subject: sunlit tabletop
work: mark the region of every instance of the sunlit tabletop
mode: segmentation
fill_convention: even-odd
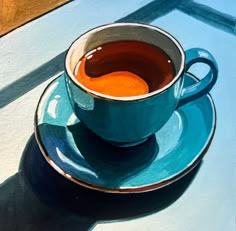
[[[234,231],[236,227],[235,223],[236,207],[236,155],[236,108],[235,104],[236,94],[236,4],[234,0],[219,1],[211,0],[186,1],[182,0],[152,0],[109,1],[81,0],[71,2],[37,19],[32,21],[0,38],[0,169],[0,231],[25,230],[125,230],[196,231]],[[43,173],[37,172],[37,163],[32,169],[29,165],[38,151],[34,136],[34,115],[38,100],[46,87],[52,79],[63,73],[65,52],[73,41],[84,32],[96,26],[113,22],[141,22],[157,26],[169,32],[179,40],[185,50],[194,47],[201,47],[206,49],[214,55],[219,65],[219,78],[211,93],[217,112],[217,121],[215,134],[212,142],[201,164],[188,176],[172,188],[146,194],[123,199],[108,194],[110,206],[100,205],[93,206],[94,201],[82,191],[83,209],[75,208],[66,208],[58,199],[51,203],[41,198],[40,194],[47,193],[44,182],[38,181],[36,189],[29,183],[25,175],[31,175],[30,171],[35,171],[41,180]],[[56,185],[62,179],[64,187],[72,184],[47,167],[52,180],[50,185],[54,184],[54,173]],[[197,67],[191,71],[199,76],[204,75],[205,69]],[[104,197],[93,192],[91,197]],[[125,206],[116,206],[116,201],[120,201]],[[56,189],[48,194],[57,195]],[[43,159],[39,159],[38,168],[42,163]],[[24,162],[23,153],[28,156]],[[67,192],[66,197],[70,196]]]

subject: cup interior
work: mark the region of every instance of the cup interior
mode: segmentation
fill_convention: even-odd
[[[87,32],[78,38],[71,46],[67,54],[65,62],[66,71],[69,77],[74,83],[85,91],[96,95],[104,98],[112,98],[116,100],[127,100],[140,99],[148,97],[159,93],[163,91],[169,87],[180,77],[184,70],[185,57],[184,52],[181,46],[176,39],[166,32],[156,27],[148,25],[133,23],[115,23],[95,28]],[[87,53],[103,44],[122,40],[134,40],[144,42],[155,46],[159,48],[167,54],[170,58],[172,62],[175,71],[175,75],[170,83],[169,83],[162,88],[144,95],[127,97],[114,97],[105,95],[101,93],[92,91],[84,86],[75,78],[74,73],[75,68],[81,58]]]

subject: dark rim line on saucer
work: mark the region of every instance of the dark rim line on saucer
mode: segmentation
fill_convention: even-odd
[[[127,23],[111,23],[95,27],[82,34],[75,40],[74,40],[67,51],[64,63],[65,72],[69,79],[79,88],[83,91],[92,96],[98,98],[104,99],[108,101],[120,101],[124,102],[135,101],[146,99],[164,92],[176,83],[186,70],[185,60],[186,60],[184,49],[177,39],[168,32],[163,29],[156,26],[151,25],[142,23],[136,23],[128,22],[130,23],[125,22]],[[70,54],[72,49],[76,43],[78,39],[79,39],[83,36],[97,29],[109,27],[114,26],[126,26],[124,25],[137,26],[148,28],[152,30],[158,31],[159,33],[163,34],[171,40],[179,50],[181,54],[182,60],[180,70],[177,72],[172,81],[162,88],[146,94],[138,96],[118,97],[108,95],[104,94],[91,90],[83,85],[78,81],[76,81],[73,75],[74,74],[70,74],[66,67],[68,66],[67,61],[68,57]]]
[[[65,172],[58,166],[54,162],[49,156],[41,140],[37,124],[38,124],[37,113],[38,115],[38,109],[41,103],[41,100],[50,85],[57,79],[61,77],[61,75],[51,81],[45,89],[42,94],[37,105],[34,120],[34,129],[36,140],[41,151],[48,164],[55,170],[60,174],[69,180],[81,186],[95,190],[108,193],[139,193],[146,192],[162,188],[178,180],[184,176],[197,166],[203,158],[207,152],[210,146],[214,136],[216,128],[216,121],[217,119],[216,114],[216,110],[215,105],[212,98],[210,94],[206,94],[212,106],[213,110],[213,124],[211,132],[205,145],[200,152],[201,154],[189,164],[187,168],[170,178],[153,184],[144,186],[128,188],[129,187],[123,188],[116,188],[118,189],[107,188],[91,184],[84,181],[80,180],[75,177],[70,175]],[[196,77],[191,74],[192,78],[199,81],[197,77]]]

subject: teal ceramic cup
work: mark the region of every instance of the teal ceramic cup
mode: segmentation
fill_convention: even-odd
[[[98,27],[91,30],[82,35],[71,45],[66,56],[65,63],[65,77],[67,89],[73,111],[82,123],[93,132],[103,139],[117,146],[125,147],[139,144],[158,131],[168,120],[177,108],[206,94],[209,92],[217,80],[218,70],[217,64],[213,56],[206,50],[199,48],[190,49],[185,52],[179,43],[173,36],[159,28],[149,25],[134,23],[115,23]],[[123,40],[138,40],[161,48],[171,59],[176,73],[172,81],[160,89],[143,95],[126,97],[114,97],[90,90],[80,83],[74,76],[74,70],[80,58],[88,52],[105,43]],[[209,67],[209,72],[197,83],[183,89],[183,84],[187,70],[195,63],[206,63]]]

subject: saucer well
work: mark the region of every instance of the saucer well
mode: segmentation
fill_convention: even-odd
[[[209,94],[187,104],[177,109],[166,124],[156,134],[152,136],[145,142],[134,147],[124,148],[119,148],[107,143],[88,130],[73,113],[68,97],[65,85],[64,74],[50,83],[43,93],[40,99],[36,110],[35,119],[35,133],[38,144],[43,155],[50,165],[59,173],[68,179],[80,185],[93,189],[105,192],[118,193],[132,193],[149,191],[166,186],[179,179],[193,169],[200,161],[203,157],[211,143],[214,134],[216,123],[216,113],[213,101]],[[198,81],[192,74],[187,74],[184,85],[187,86]]]

